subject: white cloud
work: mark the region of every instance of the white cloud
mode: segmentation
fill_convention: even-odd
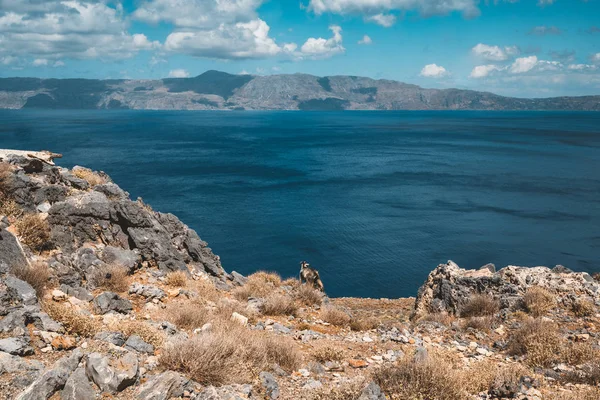
[[[3,56],[5,57],[0,57],[0,64],[7,65],[9,65],[14,64],[18,62],[18,58],[17,57],[9,56]]]
[[[171,70],[169,73],[169,77],[174,78],[186,78],[190,76],[189,72],[187,70],[183,69],[174,69],[176,70]]]
[[[548,5],[552,5],[555,1],[556,0],[538,0],[538,6],[543,7]],[[588,0],[583,0],[586,1]]]
[[[32,65],[36,67],[47,66],[48,64],[48,60],[46,59],[35,59],[32,63]]]
[[[472,53],[479,57],[489,61],[505,61],[519,53],[518,47],[514,46],[507,46],[502,48],[498,46],[493,46],[480,43],[472,48]]]
[[[363,19],[368,22],[373,22],[381,26],[385,27],[389,27],[393,26],[396,22],[397,18],[394,14],[389,14],[379,13],[379,14],[367,16]]]
[[[503,67],[499,67],[495,65],[482,65],[474,67],[470,75],[470,78],[476,78],[474,79],[482,78],[486,77],[495,71],[500,71],[504,69]]]
[[[592,62],[600,64],[600,53],[597,53],[593,55],[591,57]]]
[[[65,65],[64,61],[58,60],[54,62],[53,67],[64,67]]]
[[[424,77],[433,78],[440,78],[445,76],[448,75],[448,71],[442,66],[438,66],[437,64],[428,64],[422,68],[421,73],[420,71],[420,76]]]
[[[301,54],[308,56],[314,59],[321,58],[328,58],[346,51],[342,44],[342,28],[336,25],[332,25],[328,27],[333,33],[333,37],[328,39],[320,38],[309,38],[302,46],[300,50]]]
[[[572,71],[596,71],[599,67],[595,65],[583,64],[569,64],[567,68]]]
[[[310,0],[308,7],[309,10],[319,15],[327,12],[339,14],[361,13],[370,16],[395,10],[404,11],[417,10],[422,16],[441,15],[448,14],[452,12],[460,12],[467,17],[471,17],[479,15],[478,0]]]
[[[357,42],[360,45],[368,45],[372,44],[372,40],[368,35],[364,35],[362,39]]]
[[[517,58],[514,62],[510,67],[510,72],[516,74],[525,73],[532,70],[538,64],[538,60],[537,56],[530,56],[528,57]]]

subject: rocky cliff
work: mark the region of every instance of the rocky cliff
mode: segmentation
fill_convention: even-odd
[[[329,299],[321,292],[294,279],[282,280],[276,273],[258,272],[248,277],[226,272],[207,244],[173,215],[155,212],[140,199],[134,201],[104,173],[78,167],[69,170],[54,165],[52,153],[0,150],[0,398],[81,400],[105,398],[152,400],[182,399],[213,400],[269,399],[344,400],[425,399],[453,400],[480,399],[600,399],[600,283],[588,274],[571,272],[563,266],[527,268],[510,266],[497,271],[492,264],[470,272],[449,261],[434,270],[414,299]]]
[[[430,89],[391,80],[376,80],[364,77],[350,76],[320,77],[304,74],[260,76],[242,75],[233,75],[217,71],[208,71],[196,77],[158,80],[106,80],[11,78],[0,79],[0,108],[85,109],[141,109],[164,110],[237,110],[241,109],[256,110],[567,110],[600,111],[600,96],[564,97],[536,99],[522,99],[505,97],[486,92],[454,89]]]

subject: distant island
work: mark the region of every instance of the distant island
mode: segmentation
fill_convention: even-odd
[[[427,89],[419,86],[396,81],[353,76],[337,76],[321,77],[305,74],[259,76],[249,75],[235,75],[217,71],[208,71],[198,76],[190,78],[172,78],[157,80],[109,80],[75,79],[0,78],[0,109],[36,108],[41,109],[129,109],[152,110],[385,110],[533,110],[556,111],[600,111],[600,96],[562,97],[527,99],[506,97],[487,92],[455,89]]]

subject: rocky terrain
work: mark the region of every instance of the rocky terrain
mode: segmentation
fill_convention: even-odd
[[[510,266],[497,270],[491,263],[478,270],[465,270],[450,261],[433,270],[415,298],[399,299],[330,298],[309,286],[261,270],[247,277],[224,270],[219,259],[199,236],[175,216],[154,211],[140,199],[134,201],[105,174],[77,166],[70,170],[54,165],[52,153],[0,150],[0,399],[64,399],[193,399],[202,400],[277,399],[336,400],[599,399],[600,391],[600,277],[571,271],[562,266],[529,268]]]
[[[6,78],[0,79],[0,108],[16,109],[25,108],[60,109],[138,109],[161,110],[321,110],[565,110],[600,111],[600,96],[565,97],[534,99],[509,98],[486,92],[454,89],[426,89],[418,86],[390,80],[378,80],[354,76],[340,76],[320,77],[304,74],[260,76],[244,75],[233,75],[217,71],[208,71],[198,76],[190,78],[173,78],[158,80],[113,80]]]

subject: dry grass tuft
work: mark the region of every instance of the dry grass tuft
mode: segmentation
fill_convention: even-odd
[[[235,298],[241,301],[247,301],[249,297],[260,298],[264,298],[274,291],[273,290],[281,285],[281,280],[280,276],[274,273],[260,271],[249,276],[246,284],[233,290],[232,293]]]
[[[20,218],[23,214],[23,210],[13,199],[6,195],[0,192],[0,216],[5,216],[11,218]]]
[[[163,334],[155,327],[143,321],[131,320],[122,320],[117,323],[112,324],[108,327],[111,331],[120,332],[127,336],[137,335],[142,338],[146,342],[151,344],[156,348],[161,347],[165,339]]]
[[[467,329],[471,328],[477,331],[485,332],[489,332],[494,326],[495,320],[493,316],[482,316],[480,317],[470,317],[466,319],[463,324],[463,329]]]
[[[97,269],[90,278],[91,283],[95,286],[112,292],[121,293],[127,291],[129,286],[129,280],[127,268],[117,265],[108,264]]]
[[[82,167],[78,167],[73,169],[73,173],[75,176],[88,182],[92,187],[97,185],[106,184],[107,180],[99,174],[87,168]]]
[[[543,400],[596,400],[600,399],[600,388],[589,388],[569,388],[569,390],[557,392],[547,393],[544,396]]]
[[[293,299],[287,296],[279,294],[273,294],[266,298],[262,305],[261,310],[264,315],[273,316],[283,315],[287,316],[292,315],[296,315],[298,311],[298,308]]]
[[[556,306],[555,296],[547,290],[541,287],[534,286],[529,288],[528,288],[523,298],[525,309],[528,313],[535,317],[538,317],[547,314],[550,310]]]
[[[585,342],[577,343],[569,342],[563,346],[561,353],[561,358],[564,363],[575,366],[587,363],[596,360],[600,360],[600,351],[593,344],[589,342]]]
[[[350,322],[350,329],[353,331],[367,331],[375,329],[379,326],[379,322],[375,318],[369,317],[363,318],[352,318]]]
[[[164,315],[166,319],[174,324],[181,329],[193,330],[197,328],[200,328],[210,320],[210,313],[202,304],[195,302],[176,303],[172,302],[167,305],[164,311]]]
[[[42,298],[46,288],[49,284],[50,280],[50,271],[47,264],[42,262],[37,262],[30,265],[25,265],[11,268],[11,273],[18,278],[30,284],[35,290],[38,298]]]
[[[341,310],[331,306],[323,308],[320,313],[320,319],[333,325],[343,327],[350,325],[351,317],[347,313]]]
[[[93,336],[102,330],[102,324],[91,316],[82,314],[78,312],[67,303],[58,303],[51,301],[44,303],[44,309],[51,318],[63,325],[67,333],[84,337],[95,337]]]
[[[12,175],[13,171],[13,167],[9,164],[4,162],[0,162],[0,193],[5,195],[8,190],[8,182]]]
[[[486,294],[478,294],[471,297],[463,306],[460,311],[460,317],[485,317],[492,316],[498,312],[499,308],[498,301],[491,296]]]
[[[236,323],[228,323],[223,320],[213,326],[213,330],[201,334],[184,341],[168,345],[161,354],[160,362],[166,368],[184,373],[194,380],[204,385],[213,385],[217,386],[234,383],[249,383],[260,371],[270,369],[274,363],[290,373],[301,365],[301,356],[296,346],[290,338],[280,337],[270,335],[265,332],[251,331]]]
[[[311,354],[314,359],[319,362],[322,363],[329,361],[341,362],[344,358],[344,353],[341,349],[331,346],[324,346],[314,350]]]
[[[428,360],[421,362],[416,362],[410,359],[402,361],[396,366],[385,366],[375,371],[374,378],[385,394],[389,396],[391,400],[420,399],[451,400],[465,400],[467,397],[462,388],[460,376],[445,359],[432,355]]]
[[[424,316],[417,321],[420,325],[420,323],[432,322],[440,324],[446,326],[450,326],[454,322],[455,318],[447,313],[442,312],[440,313],[430,313]]]
[[[351,381],[342,383],[332,387],[323,387],[310,393],[307,399],[312,400],[358,400],[366,384],[362,379],[357,381]]]
[[[323,296],[322,292],[308,285],[300,285],[294,290],[293,294],[296,299],[306,306],[313,306],[322,304]]]
[[[281,286],[288,286],[294,289],[300,287],[301,285],[299,280],[295,278],[287,278],[281,282]]]
[[[558,331],[557,327],[554,323],[540,319],[533,319],[523,323],[521,327],[511,335],[508,345],[508,352],[512,355],[526,355],[526,361],[530,366],[537,367],[550,367],[560,360],[563,349],[564,342]]]
[[[595,306],[593,302],[589,300],[582,299],[578,299],[572,303],[571,308],[574,314],[578,317],[587,317],[595,315]]]
[[[282,282],[280,275],[274,272],[263,271],[259,271],[247,277],[250,279],[255,279],[260,280],[264,282],[273,284],[276,288],[277,287],[281,286]]]
[[[589,362],[583,365],[577,370],[569,372],[563,375],[562,380],[563,382],[579,384],[584,384],[592,386],[596,386],[600,385],[600,361],[597,359]]]
[[[186,287],[188,282],[188,278],[187,274],[183,271],[174,271],[176,272],[171,272],[166,275],[165,280],[165,284],[172,287]]]
[[[31,214],[26,214],[20,218],[15,222],[15,227],[20,240],[35,251],[41,251],[50,247],[49,241],[50,239],[50,227],[46,220],[42,219],[38,214],[30,213]]]

